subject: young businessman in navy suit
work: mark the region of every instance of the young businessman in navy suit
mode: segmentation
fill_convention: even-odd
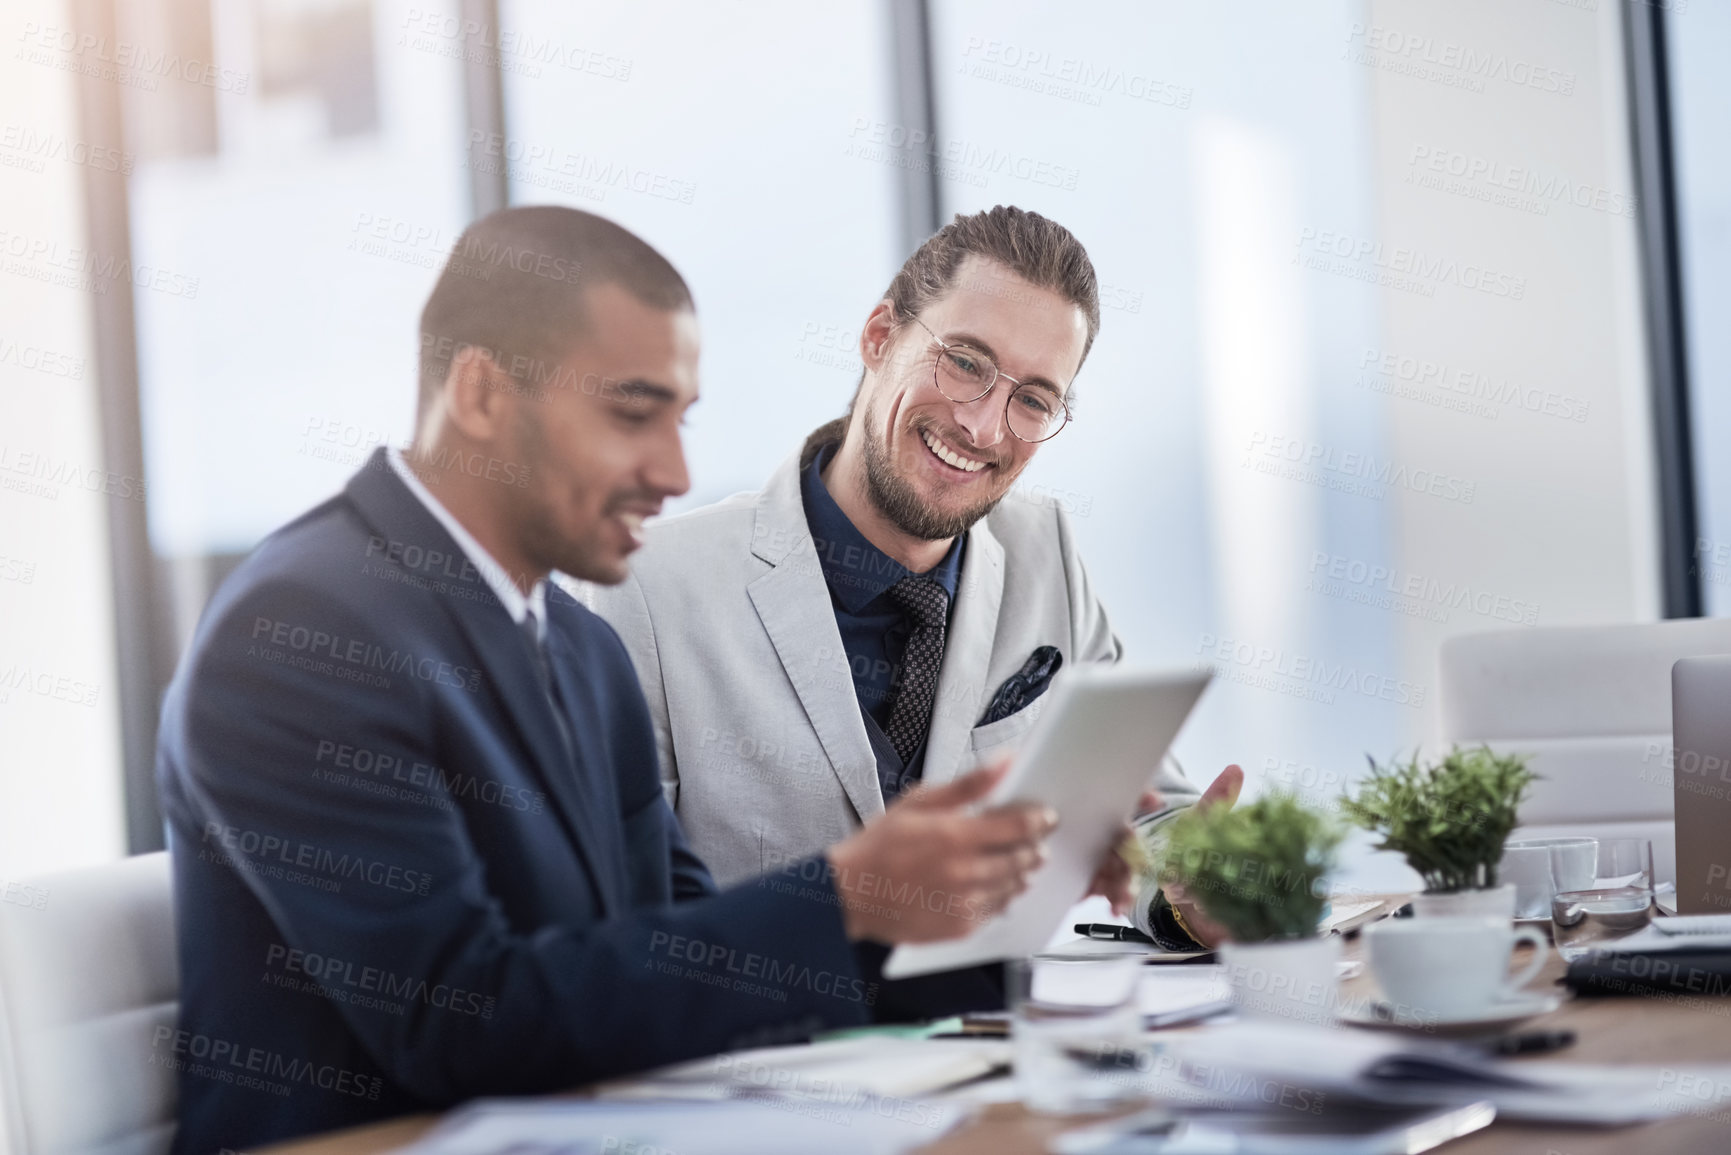
[[[997,779],[977,773],[896,806],[880,821],[759,881],[719,893],[662,799],[650,714],[615,632],[544,579],[555,568],[598,582],[619,582],[647,517],[687,486],[679,419],[697,394],[697,327],[686,286],[666,261],[626,230],[575,210],[533,207],[496,213],[465,232],[424,311],[417,434],[408,452],[377,451],[341,493],[270,536],[225,584],[208,607],[163,707],[157,773],[171,836],[182,987],[178,1029],[157,1031],[149,1061],[179,1073],[180,1123],[174,1150],[205,1155],[491,1094],[550,1091],[671,1061],[865,1020],[876,991],[856,970],[852,942],[938,940],[959,935],[1022,890],[1054,817],[1026,806],[968,813]],[[889,903],[875,881],[944,898],[944,902]]]

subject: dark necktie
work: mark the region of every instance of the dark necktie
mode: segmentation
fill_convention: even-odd
[[[544,645],[541,640],[537,616],[532,609],[527,611],[520,627],[531,650],[536,675],[554,717],[568,758],[573,755],[572,737]]]
[[[885,731],[899,757],[906,763],[925,739],[931,717],[944,650],[949,594],[941,585],[927,578],[909,575],[889,590],[892,598],[914,622],[903,655],[895,699]]]

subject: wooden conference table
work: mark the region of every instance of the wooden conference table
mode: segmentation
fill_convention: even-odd
[[[1688,1002],[1635,998],[1568,1000],[1558,1011],[1524,1025],[1524,1029],[1570,1029],[1578,1034],[1575,1046],[1551,1057],[1598,1063],[1647,1065],[1731,1063],[1731,997],[1691,997]],[[1721,1154],[1731,1149],[1731,1103],[1724,1105],[1720,1121],[1699,1115],[1609,1130],[1500,1123],[1442,1148],[1451,1155],[1622,1155],[1628,1151]],[[969,1123],[920,1151],[940,1155],[1040,1155],[1051,1135],[1098,1120],[1056,1119],[1032,1115],[1016,1105],[990,1105]],[[271,1155],[373,1155],[413,1141],[435,1124],[439,1116],[427,1114],[341,1131],[267,1148]],[[1529,990],[1550,990],[1563,974],[1564,963],[1553,953]],[[1365,974],[1342,985],[1345,995],[1374,995],[1374,983]],[[1347,958],[1362,957],[1362,941],[1347,943]],[[1513,965],[1520,966],[1530,948],[1521,947]]]

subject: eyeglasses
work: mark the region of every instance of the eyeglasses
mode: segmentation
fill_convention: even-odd
[[[991,392],[1000,377],[1014,385],[1006,399],[1006,423],[1012,435],[1025,442],[1036,443],[1051,439],[1068,424],[1070,413],[1066,401],[1054,388],[1043,384],[1021,382],[1001,372],[990,356],[972,346],[947,344],[916,316],[912,316],[939,346],[933,365],[934,385],[942,396],[956,404],[967,404],[979,400]]]

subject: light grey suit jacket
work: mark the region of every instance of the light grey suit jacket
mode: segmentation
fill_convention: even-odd
[[[743,494],[655,523],[631,565],[631,576],[617,587],[586,586],[584,599],[619,631],[635,663],[654,720],[664,788],[692,847],[724,887],[839,841],[884,810],[877,765],[803,507],[799,469],[816,449],[816,438],[779,467],[761,492]],[[1005,719],[977,726],[995,691],[1043,644],[1058,647],[1066,664],[1118,661],[1122,650],[1077,556],[1069,524],[1058,508],[1011,496],[970,529],[924,759],[923,781],[941,784],[986,758],[1014,749],[1037,717],[1045,696]],[[1152,782],[1173,804],[1194,801],[1197,791],[1169,759]]]

